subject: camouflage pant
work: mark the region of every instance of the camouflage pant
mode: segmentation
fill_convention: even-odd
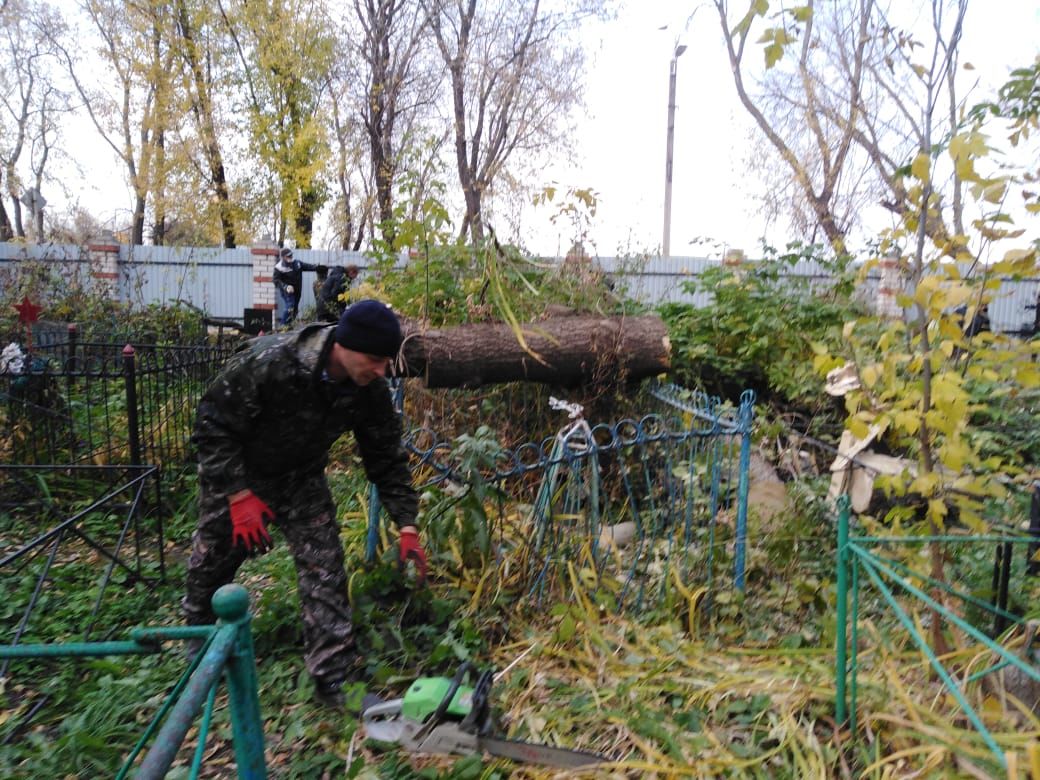
[[[343,552],[333,503],[323,474],[302,479],[256,482],[249,487],[275,511],[274,526],[281,531],[294,557],[302,616],[306,667],[312,676],[322,681],[343,682],[354,660],[354,645]],[[207,624],[215,621],[210,598],[218,588],[230,582],[247,556],[241,547],[231,545],[231,521],[226,495],[210,488],[200,478],[200,517],[194,536],[182,606],[189,624]]]

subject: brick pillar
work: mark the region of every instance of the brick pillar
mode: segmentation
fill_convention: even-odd
[[[114,237],[110,232],[106,232],[94,243],[87,245],[90,273],[95,282],[95,286],[113,300],[119,300],[119,281],[118,263],[120,248]]]
[[[745,262],[746,258],[744,251],[738,248],[727,249],[723,258],[723,265],[732,266],[737,266],[741,265]]]
[[[276,307],[275,290],[273,282],[273,272],[278,256],[279,249],[274,242],[263,241],[251,248],[253,276],[252,308],[274,310]]]
[[[879,260],[880,277],[875,307],[876,314],[881,317],[896,318],[902,318],[903,310],[896,298],[903,290],[903,283],[898,256],[889,256]]]

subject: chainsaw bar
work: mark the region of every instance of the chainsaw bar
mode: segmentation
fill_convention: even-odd
[[[510,759],[519,762],[534,763],[561,768],[576,768],[594,765],[605,761],[605,757],[593,753],[519,741],[490,737],[480,737],[478,741],[479,747],[491,755]]]

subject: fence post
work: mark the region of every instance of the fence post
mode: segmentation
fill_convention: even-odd
[[[903,282],[899,265],[899,255],[891,255],[883,258],[879,261],[880,277],[875,305],[875,312],[879,317],[894,318],[899,318],[903,316],[903,311],[898,302],[898,295],[903,291]]]
[[[78,329],[76,323],[70,323],[67,327],[68,352],[63,370],[68,397],[72,399],[74,389],[77,382],[75,375],[78,362],[77,352],[78,348]],[[71,425],[68,433],[70,453],[75,450],[75,434]]]
[[[90,273],[103,295],[113,300],[119,300],[119,276],[118,267],[120,252],[120,247],[112,231],[105,231],[96,243],[90,244],[87,248],[90,267]]]
[[[381,504],[377,488],[374,484],[369,483],[368,522],[366,545],[366,562],[373,563],[376,559],[377,548],[378,544]],[[401,378],[394,378],[389,381],[395,413],[403,415],[404,382]]]
[[[251,617],[248,611],[249,599],[247,591],[240,586],[224,586],[215,593],[212,601],[214,612],[223,622],[236,624],[238,629],[236,645],[228,658],[226,674],[233,734],[233,742],[239,779],[247,780],[261,780],[267,776],[265,767],[264,744],[253,643],[251,633]]]
[[[996,548],[993,575],[994,623],[993,636],[998,636],[1005,630],[1007,623],[1006,615],[1008,596],[1008,591],[1013,550],[1012,542],[998,542]]]
[[[837,567],[836,586],[837,594],[836,617],[836,684],[835,719],[839,727],[847,722],[846,701],[847,665],[847,635],[848,553],[849,500],[847,495],[841,495],[837,503],[839,511],[837,529]]]
[[[126,344],[122,351],[124,380],[128,422],[128,436],[130,452],[131,465],[142,465],[140,442],[139,421],[137,403],[136,380],[135,351],[131,344]]]
[[[745,587],[745,569],[747,526],[747,509],[749,485],[751,434],[755,393],[746,389],[741,395],[739,411],[739,421],[741,433],[741,446],[740,453],[735,546],[734,555],[734,587],[743,593]]]
[[[274,242],[265,239],[250,249],[252,261],[252,292],[250,308],[276,311],[276,299],[273,278],[274,267],[278,259],[278,247]]]
[[[266,770],[264,762],[263,739],[250,628],[251,618],[248,613],[249,598],[246,590],[240,585],[230,584],[221,587],[214,595],[212,601],[214,612],[220,620],[210,645],[156,736],[152,747],[144,757],[135,776],[139,780],[160,780],[165,777],[195,718],[204,705],[211,688],[219,683],[221,672],[226,670],[238,777],[247,780],[266,780]],[[244,690],[245,685],[252,685],[252,692]]]
[[[1033,491],[1030,509],[1030,522],[1028,532],[1030,536],[1040,539],[1040,481],[1035,481],[1033,485]],[[1040,549],[1040,542],[1032,542],[1028,547],[1026,567],[1026,574],[1030,576],[1040,575],[1040,561],[1036,561],[1036,556]]]
[[[68,355],[66,365],[66,369],[67,373],[73,373],[77,370],[78,328],[74,322],[67,325]]]

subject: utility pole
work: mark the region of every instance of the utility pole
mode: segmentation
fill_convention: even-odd
[[[688,47],[676,43],[670,63],[667,131],[664,212],[664,222],[662,246],[662,257],[670,257],[671,198],[672,194],[674,128],[677,59]]]

